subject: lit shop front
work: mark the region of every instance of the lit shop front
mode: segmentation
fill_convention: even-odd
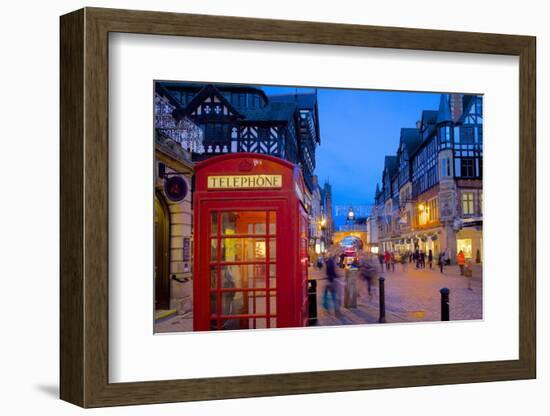
[[[304,183],[299,168],[283,159],[254,153],[236,153],[211,158],[195,165],[194,222],[194,254],[195,264],[193,288],[193,309],[194,331],[225,330],[305,326],[308,318],[307,290],[308,286],[307,264],[308,232],[307,214],[303,201],[305,193]]]

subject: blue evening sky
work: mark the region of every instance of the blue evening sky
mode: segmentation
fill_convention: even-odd
[[[399,142],[400,128],[405,127],[414,127],[421,116],[422,110],[437,110],[439,106],[440,94],[429,93],[336,89],[324,89],[318,88],[319,117],[321,137],[321,143],[316,152],[316,171],[321,185],[328,178],[333,187],[333,205],[372,205],[376,186],[381,179],[385,155],[395,155]],[[267,94],[295,93],[295,87],[263,87]],[[298,88],[298,92],[312,92],[311,88]]]

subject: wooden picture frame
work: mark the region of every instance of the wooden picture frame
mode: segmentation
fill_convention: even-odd
[[[84,8],[61,17],[61,79],[61,148],[60,345],[60,395],[62,399],[83,407],[91,407],[327,392],[536,378],[536,269],[536,144],[535,139],[536,113],[536,42],[535,37],[508,35],[428,30],[215,16],[91,8]],[[508,55],[518,56],[520,69],[519,114],[520,205],[519,210],[519,360],[514,360],[297,373],[122,383],[109,383],[108,374],[108,58],[108,35],[113,32],[338,45]]]

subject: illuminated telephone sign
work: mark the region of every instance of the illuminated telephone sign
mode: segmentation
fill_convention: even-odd
[[[272,174],[256,174],[254,175],[224,175],[208,176],[207,185],[207,189],[276,189],[282,187],[282,175]]]

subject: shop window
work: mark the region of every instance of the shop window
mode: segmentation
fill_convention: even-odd
[[[465,258],[472,258],[472,239],[466,238],[464,239],[457,239],[457,252],[463,251]]]

